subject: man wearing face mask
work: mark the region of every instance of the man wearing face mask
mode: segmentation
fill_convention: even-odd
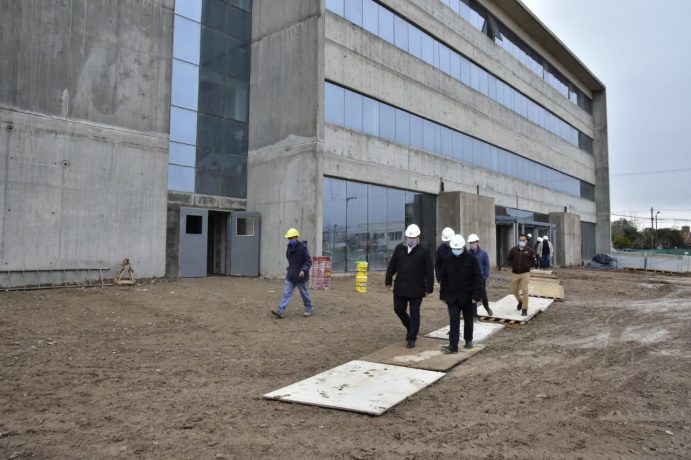
[[[423,297],[433,292],[434,276],[434,271],[431,253],[420,241],[420,229],[416,224],[410,224],[405,231],[406,241],[396,247],[387,268],[385,284],[390,290],[393,281],[394,283],[393,290],[394,310],[406,329],[406,340],[408,348],[414,348],[420,325],[420,307]],[[406,312],[410,305],[410,315]],[[395,274],[395,283],[393,280]]]
[[[435,274],[438,283],[440,281],[441,263],[442,259],[446,254],[450,254],[451,252],[449,244],[451,239],[455,234],[454,229],[447,227],[442,230],[441,237],[442,244],[437,248],[435,260]]]
[[[494,315],[489,305],[487,293],[487,285],[490,274],[490,266],[489,257],[486,251],[479,247],[479,238],[475,233],[468,236],[468,241],[470,249],[470,253],[475,256],[478,260],[483,281],[482,293],[481,298],[483,306],[489,316]],[[477,318],[477,304],[474,305],[475,311],[475,315]]]
[[[508,261],[512,268],[512,273],[511,290],[518,303],[517,310],[522,310],[522,316],[527,316],[529,296],[529,291],[530,269],[535,266],[536,260],[534,251],[527,245],[527,236],[524,234],[520,234],[518,246],[513,247],[508,254]]]
[[[314,310],[311,297],[308,290],[309,271],[312,263],[310,254],[307,248],[307,243],[299,241],[299,233],[297,229],[292,228],[288,230],[285,236],[288,240],[286,255],[289,264],[284,282],[284,291],[278,309],[270,311],[276,318],[283,319],[285,316],[285,311],[287,306],[291,300],[295,288],[297,287],[302,298],[305,308],[304,316],[309,317],[314,314]]]
[[[440,298],[447,303],[450,325],[449,344],[441,347],[445,353],[458,353],[460,318],[462,312],[464,323],[464,330],[463,337],[465,341],[465,349],[473,349],[473,319],[475,315],[475,309],[473,301],[478,301],[482,294],[483,281],[479,263],[476,257],[464,250],[465,246],[465,241],[462,235],[454,235],[450,243],[451,253],[443,257],[440,283],[441,287],[441,293]]]

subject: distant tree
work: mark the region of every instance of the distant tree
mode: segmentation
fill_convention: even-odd
[[[656,246],[665,249],[671,249],[683,246],[684,241],[682,232],[679,230],[667,228],[662,229],[658,229],[656,233],[655,242]]]
[[[616,249],[622,249],[631,248],[633,245],[633,243],[629,238],[622,234],[623,235],[618,235],[613,238],[613,244]]]
[[[624,237],[633,245],[641,240],[641,235],[638,231],[635,225],[634,225],[626,219],[620,217],[620,219],[612,223],[611,227],[612,229],[612,235],[613,241],[618,237]]]

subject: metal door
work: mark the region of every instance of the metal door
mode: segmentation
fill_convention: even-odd
[[[229,215],[228,236],[228,240],[230,249],[227,253],[228,260],[226,264],[227,270],[227,274],[233,276],[259,276],[259,252],[260,230],[260,216],[258,212],[234,212]]]
[[[179,258],[180,264],[179,277],[207,277],[208,226],[208,210],[204,209],[182,207],[180,210],[180,256]]]

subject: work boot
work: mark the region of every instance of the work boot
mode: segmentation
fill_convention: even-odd
[[[444,354],[453,354],[458,352],[458,348],[457,347],[453,347],[450,345],[445,345],[440,347]]]
[[[271,312],[276,318],[280,319],[284,319],[284,316],[286,316],[281,314],[276,310],[271,310]]]
[[[415,341],[413,340],[408,340],[407,343],[407,348],[410,349],[414,348],[415,346]]]
[[[528,311],[527,309],[523,309],[521,315],[525,317],[526,316],[528,316]]]
[[[305,317],[310,317],[314,315],[314,310],[310,310],[312,311],[307,311],[302,315]]]
[[[517,306],[517,310],[521,310],[522,308],[522,302],[519,302]]]
[[[472,349],[474,346],[473,341],[467,341],[465,344],[464,348],[468,349]]]
[[[493,312],[489,306],[485,307],[488,317],[489,316],[493,316]]]

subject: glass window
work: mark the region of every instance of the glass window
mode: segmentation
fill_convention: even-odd
[[[493,171],[498,171],[498,160],[499,156],[498,154],[499,150],[498,148],[494,146],[490,146],[489,155],[488,169],[489,169]]]
[[[482,94],[487,95],[488,95],[488,73],[482,69],[479,69],[479,90]]]
[[[331,257],[332,271],[339,272],[345,272],[346,234],[346,181],[328,178],[324,178],[323,183],[323,234],[322,255]]]
[[[223,116],[224,112],[224,81],[225,77],[219,73],[212,71],[205,67],[201,67],[200,72],[199,95],[199,104],[198,111],[219,116]]]
[[[453,158],[453,131],[446,127],[441,126],[441,154],[450,158]]]
[[[495,99],[499,104],[504,105],[505,103],[504,96],[505,86],[506,86],[504,82],[500,80],[497,79],[496,86],[496,99]]]
[[[452,155],[454,159],[461,161],[462,159],[463,135],[458,132],[453,132],[452,135],[453,136],[452,143]]]
[[[423,119],[415,115],[411,115],[410,120],[410,146],[417,149],[424,149],[424,136]]]
[[[244,122],[248,122],[249,90],[249,83],[235,79],[231,77],[225,77],[224,106],[224,117]]]
[[[424,150],[432,153],[436,153],[436,125],[432,122],[427,120],[423,120],[423,126],[424,132],[423,136]]]
[[[240,9],[229,6],[226,12],[225,25],[224,32],[246,42],[251,41],[251,14]]]
[[[379,136],[379,126],[380,114],[379,108],[380,104],[378,101],[363,97],[363,131],[368,134],[376,136]]]
[[[363,16],[363,9],[362,0],[347,0],[345,3],[345,18],[349,20],[359,26],[362,26]]]
[[[423,32],[421,35],[421,58],[429,64],[433,65],[434,61],[433,46],[433,40],[430,36]]]
[[[391,141],[395,141],[396,136],[395,127],[395,109],[392,107],[382,103],[380,106],[380,136],[383,138]]]
[[[455,13],[460,15],[460,0],[450,0],[449,3],[450,8],[455,12]]]
[[[225,74],[229,76],[233,76],[244,80],[249,81],[250,72],[251,68],[250,63],[250,44],[242,42],[226,35],[225,46],[227,52],[227,56],[225,68]]]
[[[443,72],[448,74],[452,74],[451,69],[451,52],[448,47],[440,43],[439,48],[439,69]],[[459,67],[461,66],[459,61]],[[460,72],[460,68],[459,68],[459,72]]]
[[[236,227],[235,236],[255,236],[255,218],[251,217],[240,217],[236,219]]]
[[[387,256],[390,259],[396,246],[403,242],[403,233],[405,229],[405,210],[406,206],[405,201],[405,191],[389,188],[387,191],[387,225],[388,241]]]
[[[198,98],[199,76],[199,67],[173,58],[172,71],[172,87],[171,104],[186,108],[193,110],[197,110]]]
[[[192,167],[181,166],[169,164],[168,169],[168,189],[172,191],[186,192],[195,193],[195,169]]]
[[[450,75],[456,79],[460,81],[461,79],[461,56],[457,53],[453,51],[450,51]]]
[[[227,42],[232,39],[224,34],[208,27],[202,25],[202,36],[201,43],[202,43],[200,59],[200,65],[204,68],[215,71],[221,74],[225,74],[228,66],[227,59]]]
[[[201,28],[200,24],[189,20],[175,14],[174,21],[174,32],[173,57],[195,64],[199,64],[200,60],[200,42]]]
[[[247,124],[237,122],[199,113],[198,118],[198,127],[197,146],[204,147],[217,151],[230,153],[239,155],[247,152]],[[205,160],[204,151],[197,150],[197,163],[198,167],[202,160]]]
[[[202,24],[218,31],[224,31],[226,15],[226,11],[228,6],[226,2],[219,0],[203,0],[202,17]]]
[[[477,166],[481,166],[482,164],[483,145],[484,143],[476,139],[474,139],[473,146],[473,158],[472,163]]]
[[[347,196],[346,199],[346,214],[347,218],[346,227],[347,240],[346,251],[346,269],[350,271],[355,269],[355,263],[358,261],[363,261],[367,260],[367,243],[368,239],[367,216],[367,185],[360,183],[348,181],[346,185]]]
[[[394,27],[395,45],[403,50],[408,51],[409,49],[409,38],[408,34],[409,26],[407,22],[401,18],[395,15],[394,22]]]
[[[357,131],[362,131],[363,123],[363,105],[362,101],[363,97],[361,95],[345,89],[345,127]]]
[[[462,160],[472,165],[473,161],[473,145],[475,141],[472,137],[463,134],[462,139]]]
[[[327,82],[325,85],[325,114],[326,122],[344,127],[344,89],[342,88]]]
[[[379,33],[379,11],[380,7],[372,0],[362,0],[363,4],[363,28],[376,35],[380,34]]]
[[[409,24],[408,27],[408,32],[409,42],[408,49],[411,55],[422,58],[422,37],[423,33],[417,28]]]
[[[326,8],[331,11],[341,16],[344,16],[344,1],[346,0],[326,0]]]
[[[476,65],[471,63],[470,68],[470,86],[477,91],[479,91],[480,87],[480,70]]]
[[[407,146],[410,142],[410,115],[406,112],[396,108],[395,116],[396,120],[396,142]]]
[[[184,166],[194,167],[196,160],[196,148],[195,146],[173,142],[169,142],[169,163]]]
[[[379,7],[379,36],[390,43],[394,43],[394,14],[390,11],[382,7]]]
[[[170,119],[170,140],[194,145],[196,144],[197,124],[197,113],[193,111],[171,106]]]
[[[388,262],[388,239],[387,216],[387,188],[373,185],[368,185],[368,232],[367,251],[368,255],[367,260],[369,264],[368,270],[386,270]]]
[[[490,74],[488,74],[488,90],[487,94],[492,100],[496,100],[497,96],[497,78]]]
[[[201,22],[202,4],[202,0],[177,0],[175,3],[175,13],[181,15],[198,22]]]
[[[482,143],[481,156],[481,164],[482,168],[486,169],[490,169],[491,160],[491,156],[490,152],[491,150],[490,145],[486,143]]]

